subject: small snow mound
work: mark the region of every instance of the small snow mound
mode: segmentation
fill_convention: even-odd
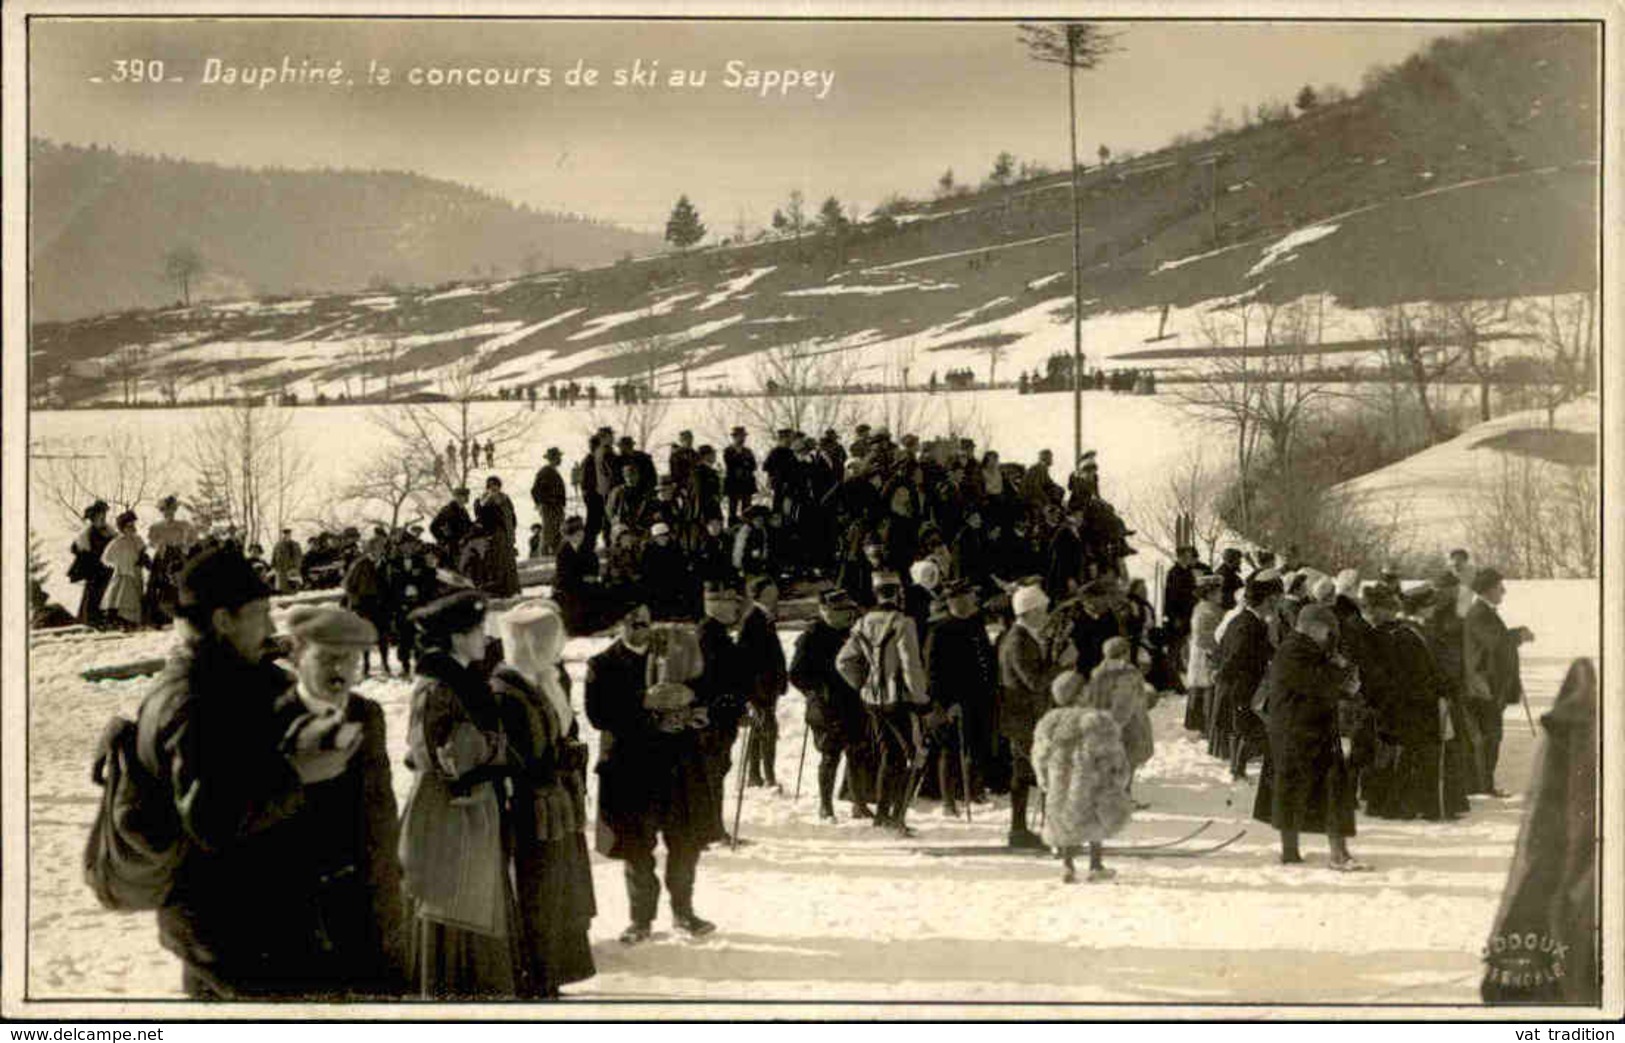
[[[1275,264],[1291,260],[1296,257],[1295,251],[1300,247],[1319,241],[1335,233],[1340,228],[1338,224],[1324,224],[1312,226],[1294,231],[1265,249],[1259,261],[1247,273],[1248,279],[1257,276]]]

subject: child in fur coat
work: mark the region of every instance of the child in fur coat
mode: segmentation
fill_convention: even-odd
[[[1154,751],[1152,727],[1148,712],[1157,699],[1157,692],[1148,685],[1139,669],[1131,660],[1131,645],[1120,636],[1105,641],[1103,648],[1104,659],[1091,674],[1083,701],[1087,706],[1110,713],[1119,726],[1130,767],[1130,794],[1134,773],[1152,757]],[[1135,801],[1136,811],[1146,806]]]
[[[1091,882],[1109,880],[1116,873],[1103,865],[1103,841],[1121,830],[1133,812],[1128,790],[1130,768],[1121,730],[1109,710],[1096,709],[1085,699],[1085,679],[1072,669],[1057,677],[1051,688],[1057,706],[1046,713],[1035,728],[1031,756],[1038,783],[1045,795],[1047,807],[1042,833],[1044,842],[1059,849],[1064,864],[1063,881],[1069,883],[1078,879],[1073,859],[1084,843],[1089,846]]]

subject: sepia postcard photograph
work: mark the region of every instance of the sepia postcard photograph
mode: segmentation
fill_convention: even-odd
[[[1603,654],[1622,632],[1610,473],[1618,427],[1618,8],[1609,5],[1152,7],[1123,4],[546,8],[542,5],[82,4],[36,0],[4,11],[4,1016],[28,1019],[1365,1019],[1584,1022],[1621,1017],[1621,688]]]

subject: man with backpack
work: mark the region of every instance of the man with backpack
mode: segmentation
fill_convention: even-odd
[[[133,758],[118,757],[122,776],[109,784],[108,800],[132,811],[114,823],[99,817],[87,856],[87,873],[104,905],[125,910],[156,908],[161,943],[183,961],[183,988],[194,999],[235,999],[307,996],[343,990],[343,982],[321,979],[317,968],[341,968],[313,894],[321,883],[309,876],[308,787],[339,777],[362,745],[361,729],[333,727],[330,741],[299,742],[287,751],[278,702],[293,686],[290,676],[270,660],[269,590],[240,554],[222,548],[196,557],[179,577],[177,614],[184,637],[143,702],[133,730]]]
[[[875,606],[854,627],[837,657],[836,668],[843,679],[861,694],[878,758],[874,825],[910,835],[905,819],[922,745],[916,712],[928,704],[927,681],[915,625],[903,610],[903,586],[898,574],[882,571],[874,576]]]

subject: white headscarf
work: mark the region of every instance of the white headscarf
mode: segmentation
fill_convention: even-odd
[[[562,732],[567,732],[573,720],[573,713],[568,696],[558,677],[558,668],[567,634],[558,606],[550,600],[541,599],[523,602],[500,617],[499,624],[505,659],[545,696],[557,715]]]

